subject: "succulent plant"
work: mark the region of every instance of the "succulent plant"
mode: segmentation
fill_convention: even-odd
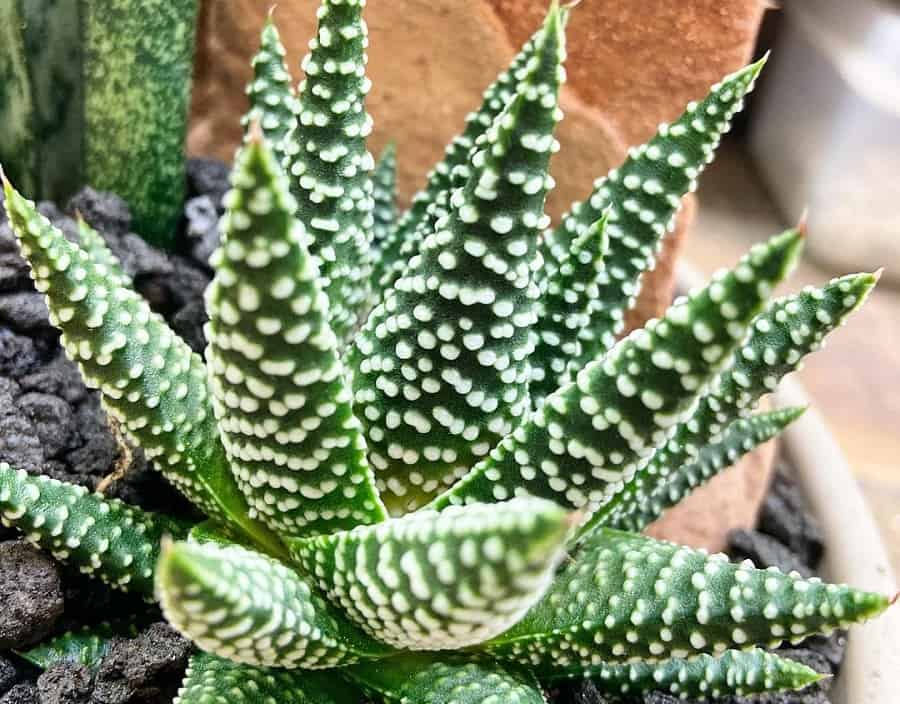
[[[274,25],[266,26],[257,60],[245,141],[236,158],[207,305],[210,318],[204,362],[137,295],[98,235],[82,222],[80,243],[70,242],[5,181],[6,210],[67,352],[128,433],[164,475],[209,517],[196,526],[0,464],[0,517],[49,552],[118,588],[158,599],[171,623],[199,646],[179,696],[181,704],[218,701],[359,702],[359,689],[390,702],[541,702],[543,683],[588,676],[615,693],[661,688],[687,697],[804,687],[820,676],[761,648],[865,620],[888,606],[887,597],[724,559],[640,535],[645,525],[743,453],[778,434],[802,409],[753,413],[756,403],[862,303],[877,277],[860,273],[769,303],[770,292],[791,271],[803,242],[802,227],[779,234],[624,338],[623,319],[685,194],[692,190],[763,64],[730,75],[610,173],[552,229],[544,212],[565,53],[563,32],[571,9],[552,4],[545,22],[490,89],[406,213],[394,216],[392,149],[376,169],[367,149],[364,0],[323,0],[304,80],[293,94]],[[47,645],[34,661],[56,652],[101,653],[96,634]]]

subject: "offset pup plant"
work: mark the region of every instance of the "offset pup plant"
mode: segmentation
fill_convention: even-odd
[[[199,646],[179,696],[181,704],[217,701],[360,702],[360,689],[390,702],[543,702],[541,684],[590,676],[614,693],[658,689],[694,697],[800,688],[820,678],[814,671],[761,649],[862,621],[888,607],[887,597],[709,555],[642,536],[640,530],[718,470],[787,426],[803,409],[753,413],[754,405],[863,302],[877,277],[860,273],[769,303],[770,292],[791,271],[803,243],[802,227],[777,235],[644,327],[620,339],[624,312],[631,306],[663,236],[762,67],[762,61],[727,77],[593,187],[553,230],[543,210],[557,121],[568,8],[551,5],[546,21],[492,86],[407,212],[394,221],[391,150],[377,169],[367,152],[364,0],[324,0],[298,92],[292,92],[275,27],[267,26],[255,65],[247,139],[236,159],[208,301],[207,359],[192,353],[136,293],[97,233],[82,222],[80,244],[70,242],[5,181],[6,210],[67,350],[114,417],[208,520],[195,526],[0,464],[0,516],[35,543],[115,587],[158,599],[169,621]],[[78,651],[75,635],[41,652]],[[80,651],[95,657],[101,647],[93,634]]]

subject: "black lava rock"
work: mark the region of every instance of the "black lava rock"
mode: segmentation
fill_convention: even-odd
[[[0,700],[0,704],[41,704],[39,697],[39,692],[37,686],[31,683],[20,683],[11,688]]]
[[[684,700],[682,700],[669,694],[657,691],[644,694],[643,700],[643,704],[684,704]]]
[[[757,529],[775,538],[790,548],[802,562],[814,569],[818,566],[824,551],[824,542],[822,532],[816,519],[810,513],[799,489],[782,466],[776,474],[770,491],[764,501],[760,514]]]
[[[90,704],[93,687],[92,675],[88,667],[77,662],[60,661],[50,666],[38,679],[37,685],[41,704]]]
[[[19,397],[17,405],[23,416],[29,423],[40,443],[45,456],[52,457],[57,455],[69,446],[73,429],[73,413],[69,404],[62,398],[44,393],[34,392],[28,392]]]
[[[0,655],[0,697],[21,681],[22,676],[18,668],[9,660]]]
[[[605,694],[601,692],[593,682],[588,680],[572,682],[561,686],[558,691],[550,700],[556,704],[608,704],[614,701]]]
[[[29,274],[29,268],[24,259],[20,256],[14,243],[7,239],[7,236],[13,237],[8,225],[0,225],[0,292],[27,291],[33,286]]]
[[[832,674],[837,675],[843,662],[847,644],[847,632],[843,630],[833,632],[830,636],[813,636],[803,641],[803,648],[808,649],[817,653],[823,657],[829,664]]]
[[[29,331],[37,329],[51,330],[52,327],[49,322],[49,313],[43,295],[34,291],[19,291],[15,292],[0,294],[0,324],[5,324],[19,331]]]
[[[40,339],[35,339],[15,332],[9,328],[0,324],[0,376],[12,377],[17,378],[34,370],[42,361],[46,347]]]
[[[129,231],[132,219],[129,207],[125,201],[114,193],[97,191],[90,187],[85,187],[70,199],[67,209],[72,213],[77,212],[81,214],[85,221],[97,230],[109,235],[122,236]]]
[[[71,404],[84,400],[88,393],[76,364],[70,360],[61,351],[48,363],[40,367],[33,372],[18,379],[19,384],[23,392],[34,391],[58,396]]]
[[[174,331],[196,352],[202,355],[206,346],[206,339],[204,333],[204,326],[208,319],[204,303],[202,298],[188,303],[172,316],[171,325]]]
[[[212,198],[206,194],[190,199],[185,206],[185,217],[187,222],[185,233],[190,244],[192,258],[203,265],[208,266],[209,258],[219,245],[220,237],[218,226],[219,218],[219,213]]]
[[[808,578],[813,575],[812,569],[801,561],[798,556],[782,543],[768,535],[755,530],[734,530],[728,534],[728,552],[734,559],[749,559],[758,567],[762,568],[774,566],[786,573],[795,571]]]
[[[210,196],[214,204],[219,211],[223,211],[222,198],[230,187],[229,181],[230,167],[223,162],[215,159],[194,158],[187,160],[186,167],[187,189],[189,198],[205,195]]]
[[[9,541],[0,544],[0,603],[3,607],[0,611],[0,651],[21,648],[37,642],[50,633],[63,610],[63,597],[58,567],[50,557],[23,541]]]
[[[173,272],[173,267],[169,257],[166,253],[153,247],[135,233],[127,233],[114,243],[112,248],[119,260],[123,270],[135,280],[136,286],[140,279],[146,278],[170,276]]]
[[[191,651],[191,644],[165,623],[155,623],[133,639],[117,639],[113,642],[109,652],[103,660],[97,673],[93,701],[97,704],[127,704],[133,702],[169,702],[178,687]]]
[[[102,409],[97,394],[92,393],[85,402],[79,405],[75,413],[75,419],[80,441],[77,447],[68,453],[67,460],[74,471],[86,478],[80,482],[92,486],[91,478],[98,479],[111,472],[119,454],[119,446],[109,427],[109,422],[105,413]]]

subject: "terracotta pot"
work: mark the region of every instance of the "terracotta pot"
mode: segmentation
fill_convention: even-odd
[[[635,5],[628,0],[585,0],[574,10],[568,28],[567,84],[561,102],[566,115],[557,132],[562,146],[551,167],[557,184],[547,207],[557,217],[571,202],[588,196],[593,180],[621,162],[628,146],[649,139],[659,122],[676,118],[689,100],[702,97],[713,83],[748,61],[764,5],[757,0],[650,0]],[[543,19],[548,0],[406,0],[402,2],[371,2],[366,11],[370,31],[369,70],[374,86],[366,104],[376,123],[370,146],[375,153],[390,139],[398,143],[400,197],[408,201],[451,137],[460,131],[465,115],[480,102],[481,93]],[[230,160],[241,136],[238,118],[247,108],[244,87],[250,76],[249,64],[269,5],[255,0],[204,0],[201,6],[189,151]],[[653,529],[667,537],[714,550],[724,548],[724,536],[731,527],[752,527],[768,479],[773,450],[765,447],[734,469],[725,473]],[[696,208],[694,198],[688,198],[675,230],[667,238],[653,273],[645,277],[638,306],[626,319],[634,327],[661,313],[672,298],[676,258]],[[277,6],[276,18],[292,67],[297,65],[315,31],[314,0],[290,0]]]

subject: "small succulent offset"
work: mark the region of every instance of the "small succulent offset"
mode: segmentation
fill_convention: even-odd
[[[687,697],[801,688],[820,677],[811,670],[760,648],[863,621],[889,606],[887,597],[724,559],[639,535],[646,525],[740,455],[771,438],[803,411],[794,408],[753,413],[756,404],[863,301],[878,277],[860,273],[769,303],[768,296],[792,268],[803,242],[802,227],[774,237],[640,329],[622,337],[624,317],[675,215],[762,67],[762,61],[727,77],[608,175],[552,229],[544,212],[564,68],[564,29],[571,9],[552,4],[545,22],[491,87],[405,214],[394,215],[392,148],[376,167],[367,149],[364,0],[323,0],[298,93],[293,91],[275,25],[267,24],[255,62],[245,143],[237,155],[207,305],[210,319],[205,363],[138,296],[97,233],[81,222],[81,243],[71,243],[6,182],[5,208],[67,350],[131,438],[209,519],[194,526],[0,464],[0,516],[35,543],[117,588],[157,598],[170,622],[198,645],[179,702],[360,702],[360,690],[389,702],[543,702],[542,685],[564,678],[592,677],[613,693],[660,689]]]

